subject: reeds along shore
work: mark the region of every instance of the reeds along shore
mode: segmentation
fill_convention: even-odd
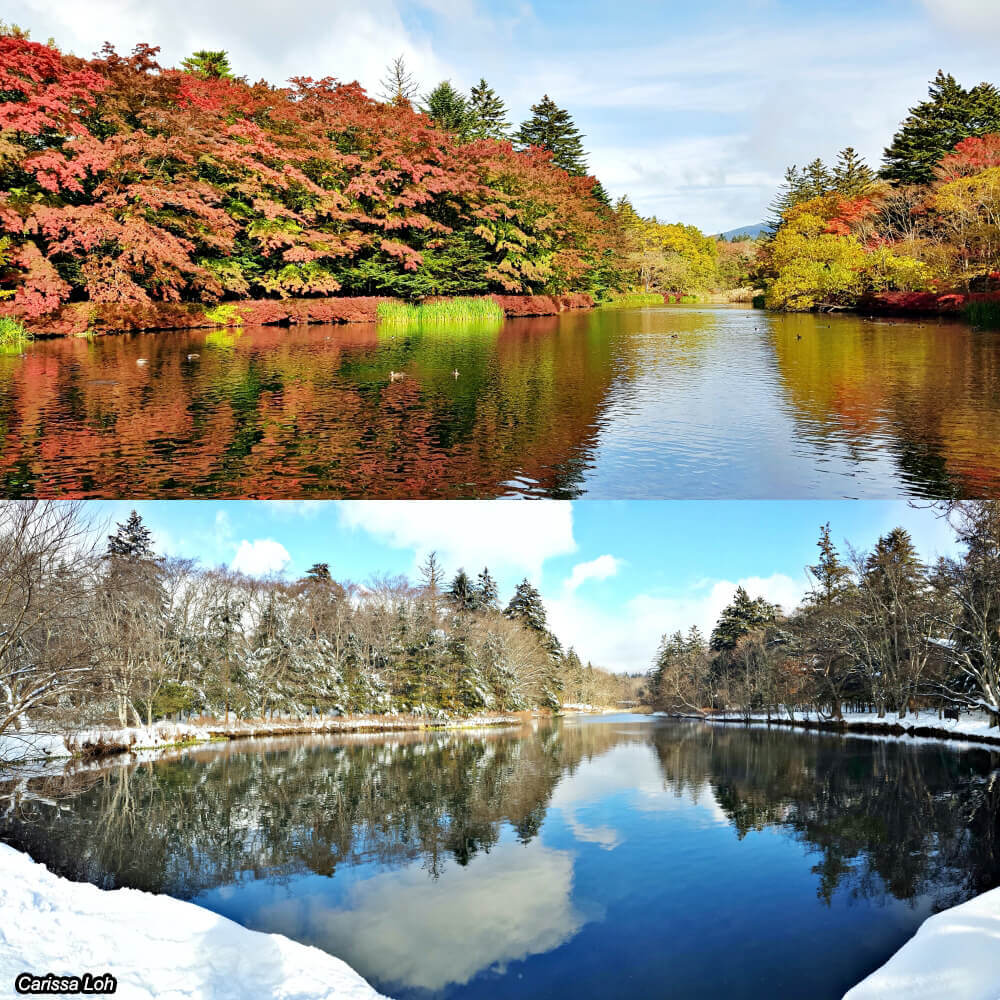
[[[212,306],[195,303],[97,304],[83,302],[65,305],[55,312],[38,317],[20,317],[17,325],[29,335],[50,336],[98,335],[122,332],[207,328],[222,326],[375,323],[380,321],[380,306],[394,316],[416,311],[418,316],[429,315],[436,322],[453,322],[455,316],[464,315],[478,323],[480,315],[502,318],[556,315],[568,310],[590,309],[595,305],[592,297],[584,292],[558,295],[494,295],[470,298],[429,300],[426,304],[415,306],[402,300],[379,296],[358,297],[294,298],[279,300],[249,300]],[[10,305],[0,304],[0,321],[16,318]]]

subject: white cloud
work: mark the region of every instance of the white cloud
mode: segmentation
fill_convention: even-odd
[[[572,904],[573,854],[550,848],[535,840],[528,844],[503,843],[474,858],[467,869],[455,865],[445,868],[436,880],[418,866],[382,872],[352,885],[342,908],[331,906],[324,893],[276,902],[259,912],[257,926],[318,947],[342,957],[362,975],[413,989],[438,991],[450,984],[467,984],[478,972],[552,950],[574,936],[585,922]]]
[[[564,585],[567,591],[572,592],[588,580],[604,580],[616,575],[623,562],[612,555],[605,554],[591,561],[575,565],[572,570]]]
[[[471,573],[486,565],[496,574],[504,571],[522,573],[537,581],[540,577],[543,563],[550,558],[575,552],[577,547],[573,533],[572,505],[567,501],[494,500],[488,501],[344,501],[337,504],[341,524],[366,532],[392,547],[415,550],[415,566],[433,549],[449,572],[463,566]]]
[[[230,566],[232,570],[255,576],[263,576],[274,573],[280,573],[291,563],[291,557],[283,545],[272,539],[243,540],[240,542]]]
[[[569,592],[554,599],[546,598],[549,624],[565,646],[573,646],[581,657],[605,668],[621,672],[645,671],[649,667],[661,636],[677,630],[685,631],[692,625],[697,625],[707,637],[723,609],[732,599],[738,586],[742,585],[753,597],[760,596],[780,605],[787,612],[798,606],[807,589],[807,581],[776,573],[768,577],[748,577],[735,581],[722,580],[700,581],[683,595],[666,597],[644,594],[634,597],[617,610],[610,612]]]
[[[923,5],[937,22],[954,32],[961,32],[1000,29],[1000,4],[995,0],[922,0]]]

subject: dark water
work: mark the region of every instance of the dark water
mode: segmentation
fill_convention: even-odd
[[[381,990],[400,998],[649,998],[835,998],[894,953],[928,914],[1000,884],[1000,754],[804,733],[704,726],[622,716],[503,733],[275,740],[198,750],[158,762],[79,772],[62,788],[64,809],[37,801],[23,804],[23,818],[2,828],[4,837],[61,873],[108,887],[128,885],[194,900],[251,928],[280,932],[346,959]]]
[[[741,308],[675,306],[649,310],[608,310],[507,322],[499,332],[380,333],[372,326],[205,331],[35,342],[23,357],[0,357],[0,490],[7,496],[493,497],[508,494],[599,498],[995,496],[1000,492],[1000,334],[970,331],[965,325],[868,320],[852,316],[780,316]]]

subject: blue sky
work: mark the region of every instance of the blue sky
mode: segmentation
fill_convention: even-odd
[[[786,165],[820,156],[829,159],[850,143],[874,164],[907,108],[925,96],[927,81],[942,67],[967,84],[998,77],[995,58],[1000,16],[998,0],[758,0],[654,3],[649,0],[563,2],[540,0],[283,0],[6,0],[4,18],[30,28],[37,39],[52,36],[65,48],[87,56],[108,39],[123,50],[140,41],[161,45],[163,62],[173,65],[196,48],[227,48],[238,73],[279,82],[292,75],[332,76],[360,82],[375,94],[387,61],[402,53],[426,89],[445,77],[466,90],[483,75],[508,102],[516,122],[544,92],[572,112],[586,137],[592,166],[614,197],[628,192],[641,211],[715,232],[761,221]]]
[[[363,583],[376,573],[404,574],[416,579],[416,568],[428,551],[436,549],[450,575],[461,566],[473,574],[487,564],[500,583],[504,601],[521,578],[528,575],[541,588],[553,627],[562,640],[598,664],[619,670],[645,670],[662,632],[697,624],[707,632],[739,583],[791,609],[806,589],[805,565],[814,562],[819,525],[829,520],[834,538],[843,551],[845,538],[864,549],[897,523],[908,528],[926,559],[954,551],[950,529],[930,511],[898,502],[854,501],[630,501],[626,502],[492,501],[288,501],[124,501],[92,503],[92,511],[109,523],[124,520],[133,505],[153,530],[159,552],[199,559],[203,564],[232,566],[254,574],[301,575],[314,561],[328,561],[335,578]]]

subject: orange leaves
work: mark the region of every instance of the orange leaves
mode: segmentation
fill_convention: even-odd
[[[410,276],[454,271],[447,260],[452,244],[476,289],[561,292],[579,286],[612,239],[591,192],[593,179],[570,177],[542,150],[516,153],[510,143],[484,140],[463,144],[411,108],[374,102],[359,85],[301,77],[284,88],[232,79],[204,77],[158,66],[156,48],[142,44],[123,57],[107,45],[98,58],[87,63],[46,46],[7,36],[0,38],[0,124],[12,195],[0,194],[0,236],[11,239],[17,307],[37,312],[74,298],[105,302],[185,301],[263,295],[328,295],[340,290],[425,292],[435,277],[408,284]]]

